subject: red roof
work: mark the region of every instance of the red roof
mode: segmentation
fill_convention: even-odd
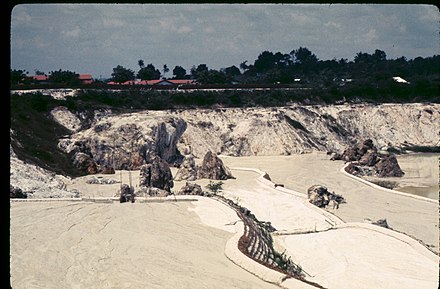
[[[189,84],[193,83],[193,80],[185,79],[172,79],[168,80],[168,81],[174,84]]]
[[[48,76],[46,75],[36,75],[31,77],[34,78],[32,79],[39,81],[44,81],[48,80]]]
[[[165,80],[159,79],[156,80],[148,80],[146,81],[148,85],[153,85],[163,81]]]
[[[79,79],[82,80],[91,80],[93,79],[91,74],[79,74]]]
[[[194,82],[193,80],[183,79],[166,79],[168,80],[161,79],[158,79],[154,80],[142,80],[138,81],[132,80],[127,81],[121,84],[126,85],[154,85],[158,84],[162,82],[166,82],[177,85],[180,84],[190,84]],[[106,83],[111,85],[114,84],[118,84],[120,83],[118,83],[111,81]]]

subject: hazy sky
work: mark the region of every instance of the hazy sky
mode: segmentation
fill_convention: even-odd
[[[411,4],[386,5],[358,4],[311,4],[307,5],[291,4],[97,4],[22,4],[14,7],[11,17],[11,68],[27,70],[31,75],[37,69],[46,73],[59,69],[92,74],[95,78],[110,77],[113,68],[119,65],[138,71],[138,60],[143,58],[145,65],[152,63],[161,70],[164,63],[170,68],[169,78],[175,65],[183,66],[189,74],[190,66],[205,63],[209,68],[218,69],[239,64],[246,60],[251,64],[263,50],[287,53],[302,46],[310,49],[321,60],[346,58],[351,61],[359,51],[373,53],[375,49],[385,50],[389,59],[404,56],[410,59],[420,56],[424,57],[440,54],[439,27],[440,14],[436,6]]]

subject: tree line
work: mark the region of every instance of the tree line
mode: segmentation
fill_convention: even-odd
[[[172,79],[193,79],[199,84],[295,84],[315,88],[338,89],[343,86],[354,87],[366,86],[374,88],[389,87],[393,82],[392,77],[399,76],[407,80],[421,89],[426,88],[431,90],[433,85],[438,87],[439,79],[440,55],[425,58],[419,57],[409,60],[402,56],[396,59],[388,59],[384,51],[377,49],[372,53],[358,52],[352,62],[344,58],[328,60],[321,60],[307,48],[300,47],[288,53],[264,51],[251,64],[246,60],[238,64],[223,68],[219,70],[213,69],[204,64],[193,65],[189,72],[181,66],[177,65],[172,70]],[[138,62],[139,70],[137,71],[118,65],[114,67],[109,81],[120,83],[135,79],[148,80],[164,78],[171,69],[165,64],[160,71],[152,63],[146,64],[141,58]],[[49,72],[48,82],[75,85],[79,82],[77,73],[70,71],[59,70]],[[31,81],[27,76],[28,72],[21,70],[11,70],[11,84],[24,83]],[[40,71],[36,71],[37,74],[45,74]]]

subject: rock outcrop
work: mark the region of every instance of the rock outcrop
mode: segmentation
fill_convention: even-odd
[[[80,130],[82,126],[81,121],[81,119],[67,109],[66,107],[62,106],[58,106],[51,110],[50,114],[55,121],[65,127],[70,131],[72,132],[76,132]]]
[[[153,156],[155,157],[150,158],[150,163],[141,166],[140,170],[140,174],[139,187],[152,187],[164,190],[171,193],[171,189],[174,185],[171,171],[169,165],[158,156]]]
[[[190,154],[185,156],[174,178],[174,180],[178,181],[185,180],[189,181],[193,181],[197,179],[197,171],[194,156]]]
[[[177,163],[181,162],[182,157],[177,149],[176,145],[186,128],[186,123],[181,118],[175,117],[171,117],[167,114],[157,115],[150,115],[149,112],[115,115],[106,115],[90,125],[90,128],[80,131],[60,140],[58,146],[62,150],[67,153],[83,153],[89,156],[96,163],[97,167],[132,170],[139,169],[141,165],[149,162],[152,156],[158,156],[168,163]],[[79,155],[82,160],[84,156]],[[90,164],[87,160],[86,164]],[[93,171],[93,167],[89,170]]]
[[[348,162],[352,162],[346,167],[346,171],[351,174],[358,176],[394,177],[402,177],[404,174],[399,165],[395,156],[391,154],[387,154],[379,153],[372,140],[368,139],[358,145],[353,145],[348,148],[340,155],[335,155],[330,159],[334,160],[338,159]]]
[[[388,155],[381,157],[381,158],[374,166],[375,171],[375,175],[379,177],[402,177],[404,174],[399,165],[395,156],[393,155]]]
[[[214,180],[224,180],[229,179],[233,177],[230,171],[223,163],[223,161],[210,151],[205,154],[203,161],[201,165],[197,167],[197,175],[199,179],[204,178]]]
[[[85,153],[79,152],[75,153],[72,159],[73,163],[73,165],[82,171],[83,173],[88,174],[97,174],[98,172],[98,168],[96,163],[93,159],[93,158],[86,154],[87,153]]]
[[[329,190],[325,187],[320,185],[312,185],[307,191],[308,198],[309,202],[316,206],[321,208],[325,208],[326,206],[331,205],[334,209],[338,209],[340,203],[344,203],[345,201],[343,197],[334,193],[327,191]]]
[[[20,188],[17,188],[11,185],[10,186],[10,198],[23,198],[23,199],[27,198],[27,193],[22,191]]]
[[[184,186],[179,190],[178,195],[197,195],[204,196],[204,193],[201,186],[195,183],[192,183],[186,182],[185,186]]]

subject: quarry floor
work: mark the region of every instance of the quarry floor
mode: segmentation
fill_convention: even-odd
[[[301,265],[307,275],[307,279],[328,288],[438,288],[438,256],[433,252],[438,252],[438,203],[431,200],[398,194],[370,186],[342,173],[343,162],[329,160],[325,152],[312,154],[272,157],[221,157],[237,179],[224,181],[222,194],[248,208],[262,221],[269,221],[278,230],[273,236],[277,248],[291,256],[294,262]],[[290,278],[275,286],[258,278],[258,272],[249,273],[225,256],[225,245],[237,231],[238,218],[229,208],[213,200],[202,198],[205,200],[156,203],[137,203],[49,202],[11,202],[10,250],[11,282],[13,288],[281,288],[298,288]],[[346,202],[337,209],[322,210],[311,205],[306,198],[307,188],[316,184],[325,185],[329,190],[345,196]],[[120,184],[106,185],[91,185],[84,183],[90,176],[73,179],[69,187],[79,189],[84,197],[115,197]],[[139,172],[118,172],[114,175],[104,175],[128,183],[130,178],[135,187],[139,179]],[[386,218],[391,230],[369,224],[365,219],[374,220]],[[277,188],[261,178],[260,171],[268,172],[273,182],[285,185]],[[186,182],[175,182],[174,190],[178,191]],[[205,186],[210,181],[201,179],[198,184]]]

